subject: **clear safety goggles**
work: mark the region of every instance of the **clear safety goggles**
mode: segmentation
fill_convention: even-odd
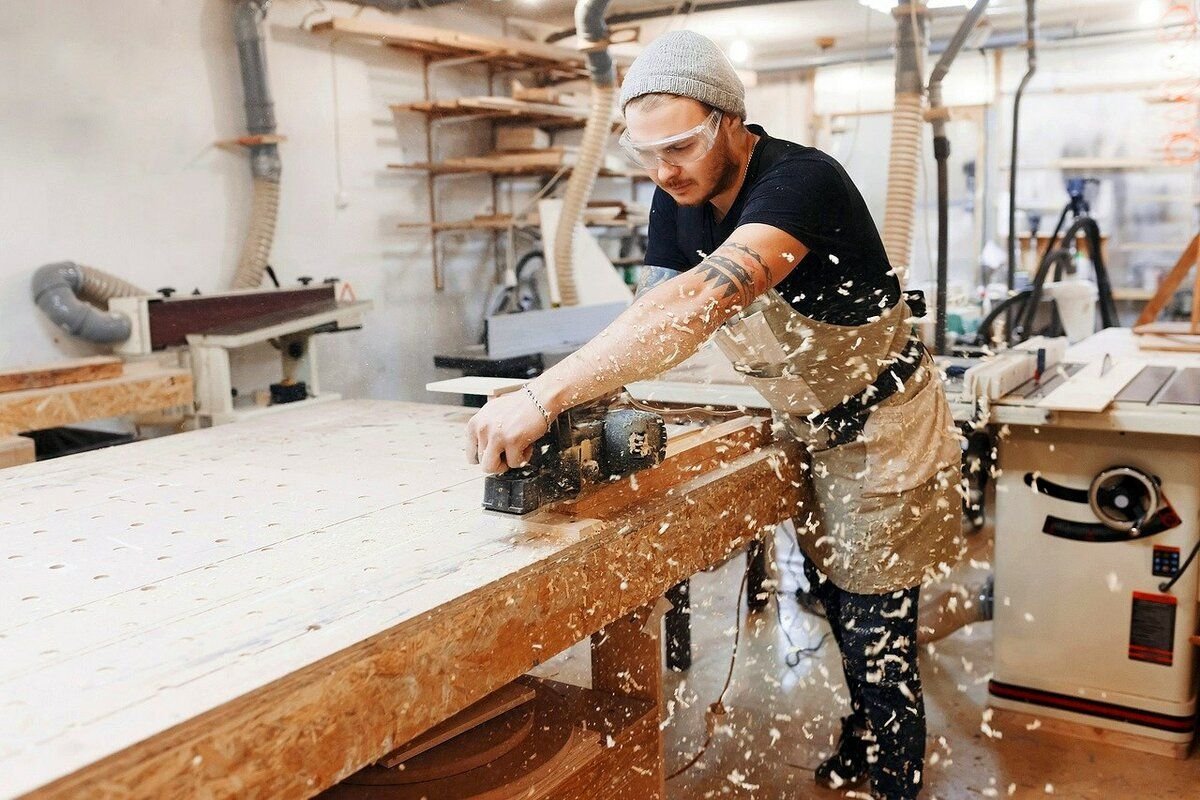
[[[657,141],[640,143],[632,141],[627,130],[618,138],[620,145],[632,162],[647,170],[656,170],[663,163],[678,166],[696,161],[704,157],[712,149],[723,113],[715,108],[704,122],[688,130]]]

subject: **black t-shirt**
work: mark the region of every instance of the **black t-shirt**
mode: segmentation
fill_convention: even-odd
[[[798,312],[820,321],[845,325],[862,325],[899,301],[900,289],[865,201],[842,166],[832,157],[817,149],[770,137],[759,125],[748,125],[749,130],[761,137],[751,158],[745,180],[727,215],[717,223],[711,203],[696,207],[680,207],[666,191],[656,188],[650,214],[646,264],[681,271],[689,270],[714,251],[741,225],[756,223],[768,224],[794,237],[810,251],[775,288]]]

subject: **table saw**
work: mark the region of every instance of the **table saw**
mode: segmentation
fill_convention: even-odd
[[[998,430],[998,478],[995,495],[995,568],[994,673],[989,688],[993,706],[1023,713],[1052,728],[1169,756],[1184,757],[1196,733],[1198,661],[1191,638],[1197,633],[1200,565],[1194,560],[1200,539],[1200,357],[1139,351],[1130,330],[1108,329],[1065,351],[1063,362],[1040,379],[1022,384],[990,405],[988,421]],[[1065,405],[1091,402],[1099,411],[1069,410],[1052,401],[1057,392],[1088,369],[1099,376],[1082,398],[1066,396]]]
[[[261,418],[0,471],[0,494],[6,511],[0,543],[0,797],[307,797],[321,792],[580,640],[593,636],[593,691],[626,711],[604,715],[611,746],[549,796],[656,798],[664,794],[658,626],[650,609],[668,588],[701,569],[720,563],[800,503],[795,453],[769,442],[764,420],[742,418],[670,438],[664,464],[522,519],[481,512],[483,475],[463,459],[461,441],[469,410],[381,401],[337,401]]]

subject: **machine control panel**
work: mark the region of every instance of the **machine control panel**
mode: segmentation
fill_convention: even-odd
[[[1180,563],[1180,548],[1174,547],[1157,545],[1153,548],[1152,565],[1152,574],[1156,576],[1170,578],[1174,577],[1178,572]]]

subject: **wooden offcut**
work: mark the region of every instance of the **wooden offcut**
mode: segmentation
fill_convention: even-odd
[[[0,436],[67,425],[84,421],[191,405],[193,401],[193,382],[191,373],[187,370],[146,365],[131,366],[119,377],[0,394]]]
[[[529,126],[505,126],[497,129],[495,134],[496,150],[501,152],[539,150],[550,147],[550,136],[546,131],[540,128]]]
[[[0,438],[0,468],[20,465],[34,462],[36,458],[36,449],[34,440],[30,438],[21,436],[6,436]]]
[[[28,368],[0,371],[0,393],[41,388],[74,383],[119,377],[122,373],[123,368],[121,359],[111,356],[94,356],[69,360]]]

